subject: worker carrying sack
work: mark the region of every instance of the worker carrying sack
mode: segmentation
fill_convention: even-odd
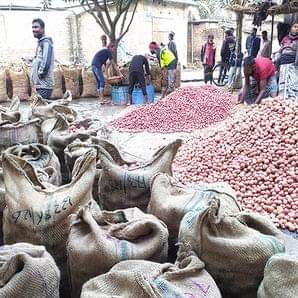
[[[48,174],[51,174],[50,178],[51,179],[45,182],[51,183],[58,186],[61,185],[61,172],[59,160],[51,148],[48,146],[36,143],[28,145],[18,145],[11,147],[6,150],[7,153],[12,154],[21,158],[27,161],[37,170],[39,169],[41,173],[44,172]]]
[[[2,162],[4,175],[6,207],[4,211],[3,220],[3,225],[4,243],[9,244],[17,242],[27,242],[39,245],[44,245],[55,260],[61,271],[61,282],[63,287],[66,283],[67,279],[66,270],[66,242],[68,237],[70,225],[69,215],[75,213],[84,205],[92,199],[92,187],[95,171],[95,153],[91,151],[77,160],[73,173],[73,179],[69,184],[58,187],[52,185],[46,187],[39,181],[32,165],[16,156],[5,152],[2,157]]]
[[[100,206],[104,209],[108,210],[123,209],[133,207],[137,207],[146,212],[150,197],[150,179],[156,174],[160,172],[166,173],[172,176],[172,163],[178,149],[181,145],[182,141],[178,139],[168,145],[163,147],[155,153],[151,161],[144,164],[144,165],[130,169],[125,169],[115,163],[112,157],[101,147],[99,150],[99,157],[102,170],[101,176],[99,180],[99,194]]]
[[[187,245],[196,252],[199,258],[205,263],[206,269],[213,277],[221,290],[223,295],[229,297],[256,297],[258,287],[263,277],[264,268],[267,261],[271,256],[277,253],[284,252],[284,244],[276,237],[281,233],[268,218],[256,213],[244,212],[235,213],[230,215],[222,214],[221,210],[220,200],[215,198],[210,203],[208,207],[202,206],[202,208],[194,211],[190,211],[184,216],[180,226],[179,236],[179,240],[182,244]]]
[[[144,213],[137,208],[133,208],[114,211],[100,211],[98,206],[96,212],[94,212],[95,208],[89,204],[80,210],[76,216],[73,216],[73,222],[70,231],[67,248],[68,254],[68,262],[72,285],[72,297],[79,297],[83,283],[94,277],[107,272],[116,264],[123,260],[136,259],[148,260],[158,262],[164,262],[167,260],[168,248],[168,231],[165,225],[155,217]]]
[[[161,264],[143,260],[135,260],[123,261],[116,265],[107,273],[92,279],[84,284],[81,297],[83,298],[116,297],[139,297],[146,298],[175,297],[186,297],[199,298],[203,297],[210,298],[220,298],[221,294],[217,286],[209,273],[204,269],[204,265],[195,254],[188,252],[186,253],[181,253],[174,264],[168,263]]]
[[[18,243],[11,245],[0,246],[0,297],[19,298],[37,297],[44,298],[50,297],[53,298],[59,298],[59,291],[60,273],[56,265],[54,260],[46,250],[44,246],[38,246],[27,243]]]
[[[196,187],[197,188],[184,186],[172,177],[163,173],[159,173],[152,178],[151,183],[151,196],[147,211],[162,220],[168,226],[170,238],[169,242],[174,245],[177,241],[180,223],[183,217],[187,212],[195,209],[203,205],[207,206],[211,199],[213,199],[215,195],[220,199],[222,208],[220,210],[227,214],[231,212],[240,212],[240,207],[236,200],[236,195],[232,188],[226,183],[219,183],[207,184]]]
[[[267,263],[264,272],[264,278],[258,289],[257,297],[260,298],[282,297],[283,298],[293,298],[297,297],[298,289],[298,255],[276,254],[270,258]]]

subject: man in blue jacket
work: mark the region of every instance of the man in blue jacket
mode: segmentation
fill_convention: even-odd
[[[258,54],[260,48],[261,40],[257,35],[257,29],[255,28],[253,28],[251,34],[247,37],[246,44],[246,49],[248,53],[248,56],[252,56],[252,57],[256,58]]]
[[[45,36],[45,23],[40,19],[34,19],[32,22],[32,28],[33,36],[38,39],[37,47],[34,59],[33,58],[31,77],[34,87],[39,95],[46,99],[50,98],[53,88],[54,80],[53,75],[54,61],[54,57],[53,42],[51,38]]]

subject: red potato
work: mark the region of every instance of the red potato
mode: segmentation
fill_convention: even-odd
[[[290,101],[277,101],[250,107],[242,118],[231,121],[223,131],[217,132],[214,136],[205,138],[196,135],[182,146],[174,162],[174,173],[184,184],[193,183],[209,183],[221,181],[226,181],[235,189],[239,201],[244,209],[252,210],[262,213],[267,213],[278,227],[298,232],[298,170],[297,166],[298,160],[298,121],[298,103]]]

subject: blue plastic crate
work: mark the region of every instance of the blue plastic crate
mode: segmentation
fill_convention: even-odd
[[[112,86],[112,90],[111,95],[113,104],[116,105],[126,105],[128,101],[128,87],[126,86]]]
[[[144,97],[141,89],[135,87],[132,94],[132,104],[138,104],[140,105],[144,104]],[[146,87],[147,95],[149,103],[153,103],[155,97],[154,88],[152,84],[147,84]]]

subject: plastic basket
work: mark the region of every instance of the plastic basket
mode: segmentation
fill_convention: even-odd
[[[144,97],[141,89],[135,87],[132,94],[132,104],[137,104],[141,105],[144,104]],[[152,84],[148,84],[147,86],[146,84],[146,88],[148,100],[149,103],[153,103],[155,97],[154,88]]]
[[[126,86],[112,86],[112,90],[111,95],[113,104],[116,105],[126,105],[128,101],[128,87]]]

